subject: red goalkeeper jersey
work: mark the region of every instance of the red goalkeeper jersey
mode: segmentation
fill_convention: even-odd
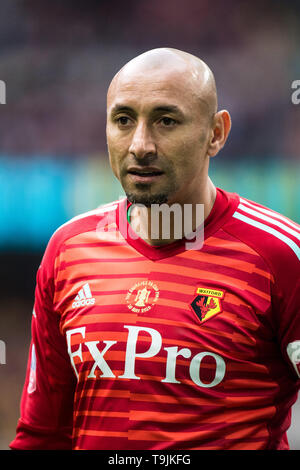
[[[12,449],[157,449],[288,449],[286,431],[290,424],[290,408],[297,398],[300,372],[299,226],[282,215],[255,203],[218,189],[215,204],[205,223],[203,247],[188,250],[185,238],[162,247],[153,247],[134,235],[126,218],[127,200],[121,200],[77,217],[58,229],[51,238],[38,271],[35,302],[32,319],[32,339],[16,437],[10,445]]]

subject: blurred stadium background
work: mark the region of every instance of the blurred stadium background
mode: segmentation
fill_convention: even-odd
[[[74,216],[117,198],[123,193],[119,184],[113,177],[108,166],[105,133],[105,109],[106,89],[112,77],[128,60],[150,48],[168,46],[185,50],[203,58],[214,71],[219,93],[219,106],[231,112],[233,125],[230,137],[225,149],[212,161],[211,175],[217,185],[266,205],[300,222],[300,105],[293,105],[291,99],[291,82],[300,78],[300,1],[283,2],[274,0],[246,2],[211,0],[129,0],[125,2],[98,0],[73,1],[69,0],[2,0],[0,6],[0,80],[4,80],[7,88],[6,105],[0,105],[0,337],[6,344],[6,364],[0,365],[0,449],[6,449],[14,435],[19,412],[19,402],[24,379],[30,335],[30,324],[36,272],[48,239],[57,227]],[[289,437],[291,449],[300,449],[300,400],[294,406]]]

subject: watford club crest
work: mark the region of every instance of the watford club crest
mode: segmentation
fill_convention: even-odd
[[[196,290],[196,295],[191,304],[190,303],[191,308],[197,315],[201,323],[202,323],[211,318],[222,311],[222,306],[221,301],[224,297],[224,291],[199,287]]]

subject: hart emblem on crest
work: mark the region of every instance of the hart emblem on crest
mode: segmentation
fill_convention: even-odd
[[[200,287],[197,287],[196,291],[196,295],[190,305],[191,309],[195,312],[199,319],[201,323],[211,318],[222,311],[222,305],[221,301],[224,297],[224,291],[219,290]]]

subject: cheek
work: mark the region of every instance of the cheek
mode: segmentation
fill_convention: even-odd
[[[177,147],[176,152],[176,158],[174,162],[175,170],[177,166],[177,168],[181,173],[186,174],[194,174],[198,170],[200,163],[202,159],[198,148],[195,141],[190,140],[181,143],[181,145]]]
[[[112,144],[108,142],[107,141],[108,149],[108,153],[110,165],[112,170],[115,175],[115,176],[119,177],[120,169],[120,158],[118,149]]]
[[[117,138],[110,132],[108,132],[107,135],[107,145],[110,164],[113,171],[116,176],[118,176],[120,171],[120,167],[122,163],[123,157],[123,155],[126,155],[126,147],[122,144],[121,140]]]
[[[202,175],[203,177],[205,159],[202,154],[200,154],[198,149],[194,148],[196,147],[190,143],[188,143],[181,148],[181,152],[178,156],[177,161],[174,165],[174,170],[176,175],[176,179],[179,184],[187,189],[193,182],[202,180]]]

